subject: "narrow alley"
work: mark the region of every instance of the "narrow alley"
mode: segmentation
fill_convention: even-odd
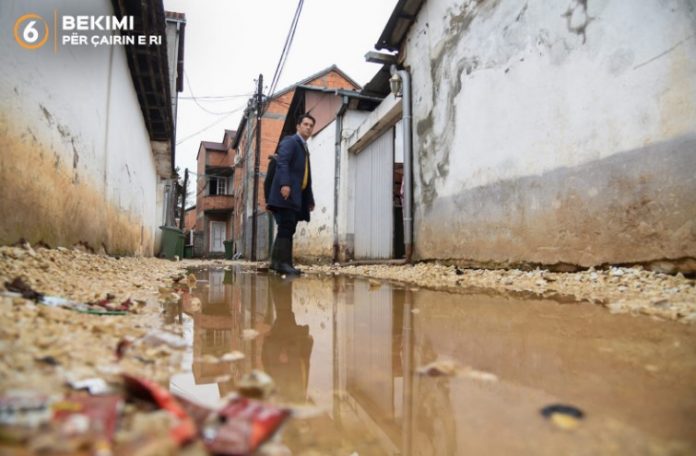
[[[696,0],[350,0],[239,1],[221,0],[0,0],[0,193],[0,456],[243,456],[696,455]]]

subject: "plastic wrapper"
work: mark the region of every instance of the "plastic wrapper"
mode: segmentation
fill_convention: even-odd
[[[202,431],[204,442],[208,450],[215,454],[228,455],[243,455],[252,453],[263,443],[273,436],[290,414],[290,411],[257,401],[242,397],[234,399],[227,405],[209,418],[205,424]]]
[[[118,415],[123,402],[120,396],[115,395],[97,396],[92,396],[84,394],[72,394],[64,400],[53,404],[54,414],[53,422],[62,424],[63,433],[69,435],[90,432],[97,434],[97,440],[112,440],[117,424]],[[79,422],[75,417],[84,417],[86,428],[79,428]]]
[[[129,395],[132,397],[142,399],[151,402],[159,408],[167,411],[172,418],[173,423],[170,429],[170,435],[173,441],[180,445],[193,439],[197,434],[196,426],[194,422],[174,396],[167,390],[159,385],[151,381],[124,374],[123,376],[125,385]]]

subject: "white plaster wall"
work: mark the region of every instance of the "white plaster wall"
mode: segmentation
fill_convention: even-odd
[[[73,142],[79,152],[77,170],[93,181],[95,186],[103,188],[105,164],[104,155],[105,146],[106,106],[108,93],[109,49],[94,51],[91,47],[82,49],[62,48],[55,54],[51,39],[38,50],[25,50],[16,43],[13,37],[14,21],[25,13],[33,12],[47,19],[52,28],[54,8],[45,2],[39,0],[18,2],[0,2],[0,21],[2,32],[2,45],[0,49],[0,98],[3,114],[7,114],[12,124],[19,125],[32,134],[47,148],[54,149],[61,154],[60,159],[73,165]],[[66,11],[88,13],[79,1],[72,1],[61,7]],[[89,8],[95,13],[106,8],[107,1],[103,1],[103,7]]]
[[[307,141],[310,157],[312,180],[312,188],[315,201],[315,207],[311,215],[309,223],[302,222],[298,225],[295,237],[294,251],[297,255],[331,257],[333,249],[333,226],[335,177],[335,144],[336,125],[335,120],[318,133]]]
[[[167,187],[167,180],[160,179],[156,189],[155,212],[155,219],[161,227],[166,219],[165,208],[165,195]],[[161,243],[162,233],[160,229],[156,229],[155,234],[154,248],[153,249],[156,255],[161,249]]]
[[[479,260],[599,263],[694,255],[696,230],[684,214],[693,210],[694,200],[687,197],[696,183],[683,168],[694,168],[685,148],[673,152],[672,141],[692,140],[696,132],[696,7],[691,0],[591,0],[533,1],[511,0],[432,0],[425,3],[407,38],[404,51],[413,82],[416,248],[419,257],[473,258]],[[625,155],[636,161],[623,167],[616,161],[606,180],[592,178],[609,158],[636,151],[647,155]],[[562,181],[551,184],[544,180],[549,174],[579,169],[571,195]],[[638,190],[646,192],[645,199],[655,210],[635,209],[638,221],[628,220],[623,211],[641,203],[630,200]],[[567,217],[574,212],[586,215],[587,228]],[[490,187],[490,199],[463,196]],[[537,226],[531,215],[548,216],[544,230]],[[538,178],[539,196],[529,187],[529,178]],[[644,172],[661,165],[660,174],[651,176]],[[457,234],[445,240],[444,231]],[[615,187],[625,178],[626,188]],[[619,211],[622,219],[611,219]],[[495,190],[504,183],[508,189]]]
[[[129,71],[125,52],[114,52],[114,61],[111,80],[111,95],[109,103],[107,149],[106,154],[108,166],[107,181],[109,200],[132,218],[133,223],[140,223],[155,238],[163,221],[156,212],[157,193],[161,191],[158,182],[154,158],[151,149],[149,137]]]
[[[14,21],[23,14],[34,12],[47,19],[52,29],[55,8],[61,14],[113,15],[111,4],[108,0],[92,1],[66,0],[57,5],[39,0],[27,0],[20,2],[0,2],[0,27],[3,41],[0,47],[0,106],[9,126],[5,134],[26,134],[35,138],[38,149],[55,154],[56,172],[71,172],[75,174],[74,185],[84,185],[103,195],[106,205],[121,211],[118,217],[124,217],[138,227],[142,225],[153,236],[158,225],[155,212],[156,184],[155,166],[148,135],[133,86],[124,49],[120,47],[64,47],[59,45],[56,53],[51,39],[42,48],[31,51],[19,47],[12,36]],[[133,253],[152,254],[151,250]]]
[[[425,181],[434,180],[439,196],[451,195],[465,188],[471,188],[499,180],[540,173],[563,166],[574,166],[693,131],[696,118],[696,44],[694,13],[686,14],[686,0],[644,1],[601,0],[589,1],[586,14],[577,0],[528,2],[518,0],[486,1],[476,10],[477,1],[427,1],[409,36],[406,54],[413,78],[414,125],[433,112],[433,135],[413,139],[422,149],[433,145],[434,140],[442,138],[436,145],[451,143],[448,170],[439,169],[445,150],[433,151],[435,159],[420,163]],[[451,36],[450,20],[458,14],[472,16],[470,26],[458,37]],[[570,32],[564,15],[572,10],[571,26],[577,27],[589,21],[585,36]],[[431,65],[421,63],[443,57],[436,81],[431,81]]]

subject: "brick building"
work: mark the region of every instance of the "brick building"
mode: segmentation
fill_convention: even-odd
[[[254,204],[258,204],[257,219],[257,259],[267,258],[269,254],[273,223],[265,208],[266,204],[263,193],[263,183],[270,156],[275,153],[283,133],[283,127],[296,90],[298,86],[310,86],[328,89],[360,90],[360,86],[336,66],[331,66],[271,95],[265,102],[266,108],[260,121],[261,135],[258,188],[258,200],[254,203],[253,194],[256,123],[256,112],[248,109],[239,125],[231,147],[237,152],[234,160],[235,176],[233,184],[234,201],[233,232],[234,249],[248,259],[251,255],[252,221]],[[304,102],[300,104],[304,112],[309,112],[317,117],[316,133],[333,120],[335,112],[324,112],[320,106],[319,101],[312,92],[306,92]]]
[[[196,217],[194,237],[194,256],[218,256],[224,254],[224,241],[230,239],[232,234],[232,221],[234,206],[233,179],[233,162],[235,153],[232,147],[232,142],[236,131],[226,130],[222,142],[201,141],[197,157],[196,186]]]

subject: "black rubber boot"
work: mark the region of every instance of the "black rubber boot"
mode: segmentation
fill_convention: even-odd
[[[295,272],[298,275],[302,274],[302,271],[294,267],[293,258],[293,239],[290,239],[289,248],[288,264],[290,265],[290,266]]]
[[[282,257],[280,252],[278,238],[276,238],[273,245],[271,255],[271,260],[269,268],[272,270],[277,271]]]
[[[283,238],[276,238],[273,249],[272,258],[271,269],[281,274],[290,275],[296,275],[300,274],[291,266],[291,255],[290,251],[292,243],[291,239]]]

